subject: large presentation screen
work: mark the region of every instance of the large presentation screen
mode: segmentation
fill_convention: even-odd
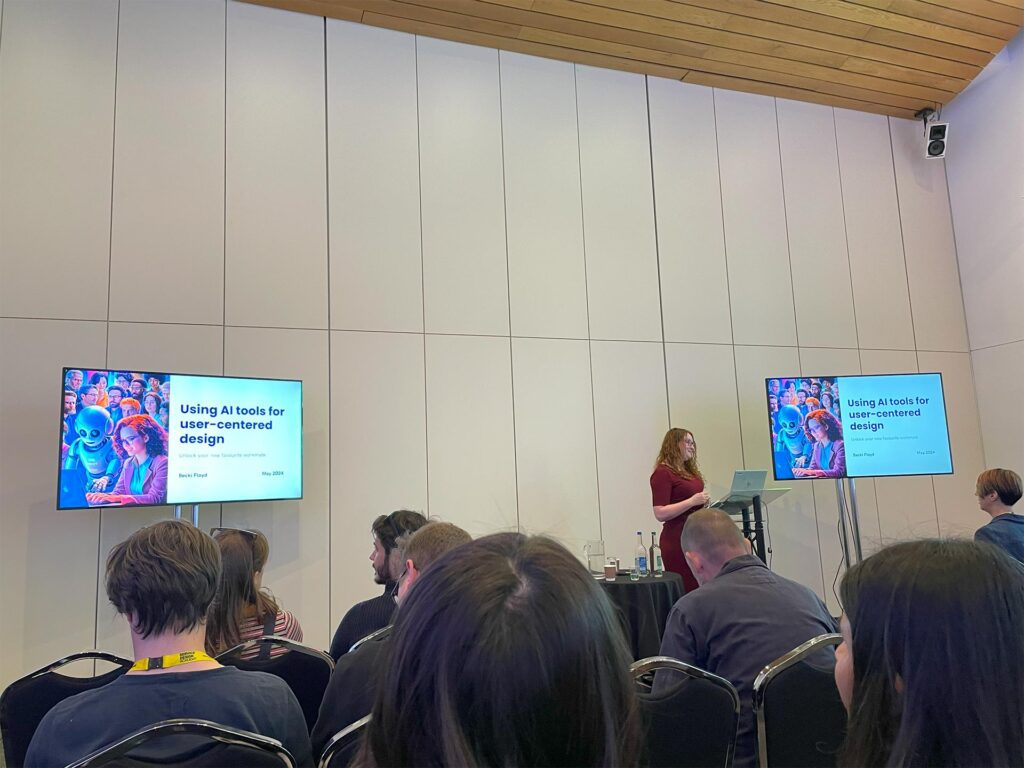
[[[949,474],[953,472],[941,375],[937,372],[883,375],[774,377],[765,380],[773,459],[773,472],[776,480],[852,477]]]
[[[57,503],[57,509],[291,499],[302,498],[302,381],[292,380],[225,377],[64,367]]]

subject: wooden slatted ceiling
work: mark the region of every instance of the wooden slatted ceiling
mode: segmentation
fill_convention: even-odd
[[[358,22],[422,35],[568,61],[666,77],[692,83],[794,99],[908,118],[923,107],[939,107],[962,90],[1024,24],[1024,0],[247,0],[258,4]]]

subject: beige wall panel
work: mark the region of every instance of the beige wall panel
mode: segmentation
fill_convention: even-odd
[[[668,378],[670,422],[672,426],[690,429],[698,443],[698,460],[710,493],[717,498],[730,489],[734,470],[744,468],[743,460],[733,350],[732,345],[690,344],[670,343],[665,349]]]
[[[819,552],[819,537],[811,483],[794,481],[774,482],[772,478],[772,449],[767,410],[765,377],[795,375],[801,371],[798,349],[790,347],[764,347],[736,346],[735,351],[745,469],[767,469],[770,487],[790,487],[789,492],[772,503],[767,515],[770,542],[773,552],[769,560],[772,569],[807,586],[824,598],[823,577]]]
[[[0,165],[3,182],[0,186],[0,316],[96,319],[107,318],[111,178],[117,21],[117,3],[110,0],[94,2],[13,0],[4,6],[0,57]]]
[[[320,18],[232,1],[227,8],[227,37],[225,315],[228,325],[317,328],[327,328],[327,248],[324,21]]]
[[[973,367],[986,465],[990,467],[1012,468],[1024,475],[1024,409],[1019,405],[1024,402],[1024,341],[1013,343],[974,351],[972,355]]]
[[[843,556],[840,536],[838,531],[839,511],[835,480],[831,479],[811,480],[814,501],[826,602],[833,614],[838,616],[841,607],[833,589],[838,574],[843,572]],[[802,347],[799,351],[802,376],[852,375],[860,373],[860,361],[858,350]],[[854,480],[857,494],[858,512],[862,547],[865,552],[874,551],[880,538],[877,508],[872,479]],[[853,556],[853,545],[851,541],[851,556]]]
[[[646,542],[652,530],[660,532],[660,524],[654,518],[649,480],[664,435],[669,427],[663,349],[661,344],[594,341],[592,345],[595,432],[597,444],[598,474],[603,537],[607,554],[631,563],[637,529],[644,532]]]
[[[516,462],[520,529],[529,533],[545,533],[559,538],[580,555],[585,541],[601,539],[593,404],[589,345],[586,341],[515,338],[512,342]]]
[[[507,229],[509,293],[512,335],[566,338],[588,338],[586,264],[583,248],[582,209],[574,68],[572,64],[501,51],[500,58],[502,128]]]
[[[718,151],[715,121],[714,92],[709,88],[652,77],[648,79],[663,326],[666,341],[732,343],[732,327],[723,224]]]
[[[591,338],[618,340],[662,340],[659,310],[657,248],[655,233],[648,119],[644,78],[638,75],[577,65],[576,76],[580,158]]]
[[[498,51],[423,37],[417,39],[423,267],[425,327],[429,333],[509,334],[508,291],[502,158]]]
[[[975,349],[1024,340],[1024,304],[1019,300],[1024,291],[1024,144],[1019,140],[1024,131],[1024,33],[1019,32],[976,79],[944,109],[942,119],[952,122],[948,155],[945,160],[959,267],[971,349]]]
[[[885,116],[835,109],[834,113],[845,219],[859,342],[862,348],[879,349],[914,349],[914,329],[912,324],[901,228],[888,127]]]
[[[894,163],[917,348],[944,351],[967,351],[969,347],[951,217],[944,161],[929,160],[924,157],[925,145],[921,123],[914,121],[890,118]]]
[[[378,595],[381,588],[373,583],[373,573],[368,558],[372,549],[370,527],[376,516],[405,508],[427,513],[427,468],[424,363],[424,340],[420,334],[333,332],[331,342],[331,522],[330,526],[331,564],[331,632],[348,609],[356,602]]]
[[[327,19],[328,171],[329,175],[331,319],[332,328],[401,331],[423,331],[423,296],[421,248],[415,40],[414,36],[354,23]]]
[[[32,670],[69,653],[94,646],[97,552],[99,512],[93,510],[55,511],[60,458],[61,366],[104,361],[105,328],[103,323],[0,319],[0,356],[5,371],[18,373],[0,377],[0,579],[0,611],[5,629],[0,633],[0,688]],[[13,12],[11,3],[4,12]]]
[[[775,106],[774,98],[736,92],[714,90],[723,208],[734,341],[739,344],[795,345],[797,341],[789,254]]]
[[[303,499],[293,501],[227,503],[223,508],[223,525],[260,529],[267,535],[271,546],[269,562],[263,580],[286,609],[294,613],[303,627],[304,641],[314,647],[327,649],[334,626],[329,626],[330,490],[330,404],[328,350],[329,339],[327,331],[239,328],[228,328],[225,337],[225,371],[226,375],[299,379],[303,380]]]
[[[937,371],[942,374],[943,386],[954,474],[933,476],[940,535],[946,536],[973,535],[974,530],[988,520],[986,513],[979,511],[974,493],[977,475],[985,468],[985,461],[976,395],[969,353],[918,352],[921,372]],[[1024,444],[1024,437],[1018,432],[1018,441]]]
[[[857,333],[837,153],[833,109],[827,106],[784,100],[777,100],[779,133],[794,296],[800,344],[806,347],[826,347],[857,348]]]
[[[518,523],[510,342],[509,338],[428,335],[426,339],[426,382],[429,509],[431,513],[463,527],[475,536],[500,530],[516,530]]]
[[[883,545],[899,540],[938,535],[934,488],[930,477],[879,477],[874,480],[881,538]],[[916,352],[907,351],[880,350],[861,349],[861,366],[864,374],[910,373],[918,371]]]
[[[142,372],[194,373],[219,375],[222,371],[223,357],[222,346],[223,332],[221,328],[208,326],[129,323],[110,323],[107,355],[109,369]],[[132,650],[127,622],[119,616],[106,599],[104,583],[104,563],[110,549],[144,526],[173,516],[173,506],[163,506],[124,509],[108,508],[100,511],[100,531],[97,614],[96,618],[98,647],[131,656]],[[220,523],[220,504],[211,504],[200,507],[200,527],[206,530]],[[190,520],[191,507],[184,507],[183,516]]]
[[[224,112],[225,4],[196,0],[159,0],[155,2],[125,2],[120,5],[111,251],[110,318],[117,320],[221,324],[224,318]],[[153,292],[137,290],[140,285],[154,286],[161,300],[154,300]]]

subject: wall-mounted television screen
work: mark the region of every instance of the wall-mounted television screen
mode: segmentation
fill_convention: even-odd
[[[302,497],[302,381],[64,367],[62,374],[63,385],[59,444],[57,509],[122,506],[178,505],[236,501],[297,499]]]
[[[905,374],[837,376],[792,376],[767,378],[765,382],[773,459],[773,472],[776,480],[949,474],[953,472],[941,373],[909,373]]]

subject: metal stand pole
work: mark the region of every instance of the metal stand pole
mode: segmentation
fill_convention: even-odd
[[[835,479],[836,487],[839,521],[840,542],[842,550],[845,568],[848,570],[851,566],[851,558],[845,510],[845,495],[843,481],[840,477]]]
[[[856,562],[861,562],[863,558],[859,524],[859,518],[856,493],[855,482],[854,478],[847,478],[850,494],[850,515],[856,558]]]
[[[182,519],[182,509],[181,505],[174,505],[174,515],[175,519]]]

